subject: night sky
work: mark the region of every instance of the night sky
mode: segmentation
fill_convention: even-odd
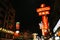
[[[39,32],[37,33],[41,34],[41,30],[39,28],[38,22],[39,24],[41,21],[41,15],[39,18],[37,11],[36,13],[36,8],[39,8],[40,6],[40,4],[44,3],[49,6],[51,7],[50,14],[49,16],[48,14],[48,18],[51,30],[53,29],[59,18],[60,17],[59,14],[57,14],[54,10],[54,0],[49,0],[51,1],[47,0],[42,0],[44,1],[40,0],[14,0],[12,1],[13,5],[14,9],[15,7],[16,13],[16,23],[18,20],[21,24],[21,29],[20,27],[21,30],[25,29],[26,30],[30,30],[32,32]]]

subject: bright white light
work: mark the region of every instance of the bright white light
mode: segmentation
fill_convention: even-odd
[[[20,24],[20,22],[16,22],[16,24]]]
[[[39,26],[41,30],[43,26],[42,20],[40,24],[39,22]]]
[[[60,26],[60,18],[53,30],[54,33]]]
[[[19,33],[19,31],[16,31],[16,33]]]
[[[55,40],[59,40],[59,37],[55,37]]]
[[[35,33],[31,34],[34,35],[35,35],[35,36],[39,34]]]

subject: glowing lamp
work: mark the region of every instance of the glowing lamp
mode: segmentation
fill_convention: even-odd
[[[43,12],[39,12],[39,16],[50,14],[49,11],[45,11]]]
[[[20,36],[19,31],[15,31],[14,34],[14,36],[15,38]]]
[[[16,29],[19,30],[20,26],[20,22],[16,22]]]
[[[16,31],[16,33],[19,33],[19,31]]]

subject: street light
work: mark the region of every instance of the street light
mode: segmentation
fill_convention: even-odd
[[[19,33],[18,29],[16,32],[17,33]]]

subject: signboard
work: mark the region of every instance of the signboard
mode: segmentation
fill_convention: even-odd
[[[38,8],[37,11],[38,12],[49,10],[50,10],[50,7],[44,7],[42,8]]]
[[[46,14],[50,14],[49,11],[42,11],[44,12],[39,12],[39,16],[46,15]]]

